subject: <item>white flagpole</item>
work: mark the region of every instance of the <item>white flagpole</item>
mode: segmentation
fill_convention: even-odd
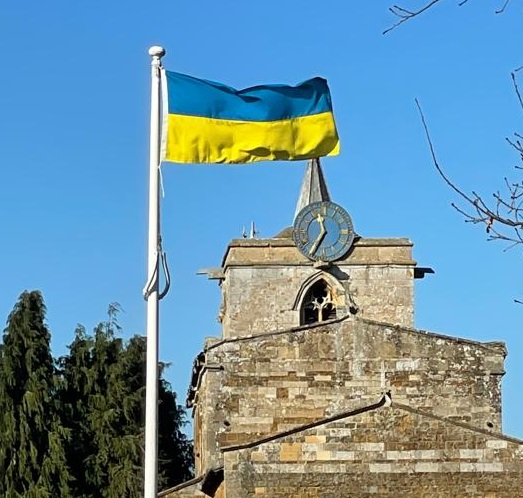
[[[160,94],[161,80],[160,76],[161,58],[165,53],[164,47],[154,46],[147,51],[152,58],[151,65],[151,99],[149,183],[148,271],[148,282],[145,295],[147,302],[147,332],[146,385],[145,445],[144,498],[157,498],[158,458],[158,369],[159,291],[159,180],[160,152],[160,128],[161,124],[160,103]]]

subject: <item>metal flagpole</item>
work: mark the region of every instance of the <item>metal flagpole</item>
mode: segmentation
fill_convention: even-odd
[[[157,498],[158,454],[158,374],[159,286],[160,244],[159,235],[159,177],[160,155],[160,128],[161,124],[160,103],[160,94],[161,80],[160,76],[161,58],[165,53],[165,48],[154,46],[147,51],[152,58],[151,65],[151,97],[149,185],[148,270],[148,283],[144,292],[144,296],[147,301],[147,330],[146,385],[145,443],[144,498]]]

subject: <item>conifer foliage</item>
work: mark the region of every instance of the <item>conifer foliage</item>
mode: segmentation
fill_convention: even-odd
[[[64,445],[67,432],[60,423],[59,407],[56,402],[57,378],[50,350],[50,334],[45,324],[45,307],[41,294],[37,292],[23,292],[9,317],[0,348],[0,496],[7,498],[51,498],[69,495],[70,476],[65,457]]]
[[[0,496],[8,498],[70,497],[75,498],[140,498],[143,490],[143,458],[145,382],[145,338],[136,335],[126,342],[119,337],[121,331],[117,321],[118,306],[109,306],[109,320],[99,324],[91,335],[80,325],[69,348],[69,353],[58,360],[58,370],[54,369],[49,347],[49,333],[45,327],[43,302],[40,293],[24,293],[9,319],[0,353]],[[159,483],[161,488],[172,486],[193,476],[192,446],[181,430],[184,422],[184,411],[176,404],[176,396],[166,381],[161,378],[159,388],[160,405],[159,418]],[[27,312],[19,314],[27,308],[29,295],[38,300],[40,329],[33,325]],[[22,385],[28,365],[35,371],[47,373],[36,391],[28,381]],[[15,420],[10,413],[25,414],[26,406],[32,406],[30,423],[42,429],[43,435],[36,432],[27,433],[21,414]],[[32,448],[48,437],[47,446]],[[34,468],[26,464],[34,453]],[[23,392],[38,392],[36,399],[31,395]],[[15,337],[21,343],[15,346]],[[40,351],[37,357],[32,349]],[[7,389],[14,382],[15,388]]]

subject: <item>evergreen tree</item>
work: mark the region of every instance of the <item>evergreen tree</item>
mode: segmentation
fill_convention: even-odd
[[[138,498],[142,496],[143,482],[143,457],[145,385],[145,339],[135,335],[127,344],[115,335],[121,331],[116,319],[117,306],[110,306],[109,321],[102,323],[95,329],[93,337],[86,335],[84,328],[78,328],[68,356],[62,357],[61,362],[64,379],[64,389],[62,394],[64,422],[73,433],[66,453],[75,479],[74,496],[81,498]],[[183,411],[176,405],[175,396],[165,382],[160,382],[160,422],[159,426],[160,482],[162,486],[172,486],[192,476],[192,446],[180,430],[183,420]]]
[[[94,331],[94,336],[89,336],[82,327],[78,327],[68,356],[61,358],[64,386],[62,397],[63,423],[70,429],[72,436],[67,451],[68,459],[75,479],[74,496],[81,498],[102,497],[113,498],[138,497],[141,486],[140,416],[129,428],[128,406],[135,393],[129,393],[126,386],[120,359],[125,353],[123,341],[114,334],[118,326],[115,320],[115,308],[110,308],[110,321],[99,324]]]
[[[70,496],[69,487],[70,476],[66,463],[63,443],[67,435],[60,423],[56,397],[57,389],[57,380],[50,350],[50,334],[45,324],[45,307],[41,293],[34,291],[23,293],[8,318],[0,351],[0,496],[7,498],[53,498]]]
[[[60,393],[60,404],[63,423],[70,432],[71,436],[66,447],[66,456],[69,463],[71,473],[74,479],[72,486],[72,496],[80,498],[94,496],[97,490],[96,486],[89,486],[85,478],[86,469],[85,464],[87,457],[95,452],[95,446],[90,428],[88,416],[90,411],[88,405],[90,392],[96,385],[91,376],[93,339],[87,335],[84,327],[78,326],[75,332],[75,338],[69,347],[70,354],[60,359],[63,383]]]
[[[194,467],[194,461],[193,446],[181,429],[184,423],[184,409],[176,403],[176,394],[168,382],[161,378],[159,386],[159,413],[158,436],[159,460],[158,464],[159,474],[159,483],[161,487],[168,488],[193,477]]]

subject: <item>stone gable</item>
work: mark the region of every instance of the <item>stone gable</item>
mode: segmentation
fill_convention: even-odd
[[[345,497],[389,496],[394,497],[423,497],[476,496],[495,498],[514,498],[520,494],[520,487],[523,483],[523,442],[465,424],[451,421],[393,402],[391,407],[370,407],[347,413],[333,421],[247,446],[224,448],[229,495],[244,498],[256,496]]]
[[[395,400],[450,419],[469,423],[479,428],[501,430],[501,400],[500,387],[505,351],[502,343],[479,343],[356,318],[349,317],[328,323],[269,334],[220,341],[210,345],[205,352],[207,364],[221,366],[202,373],[199,398],[195,409],[200,417],[208,421],[200,448],[201,455],[214,453],[213,464],[219,465],[218,451],[220,446],[242,443],[324,418],[348,409],[356,403],[370,403],[387,390],[391,390]]]

